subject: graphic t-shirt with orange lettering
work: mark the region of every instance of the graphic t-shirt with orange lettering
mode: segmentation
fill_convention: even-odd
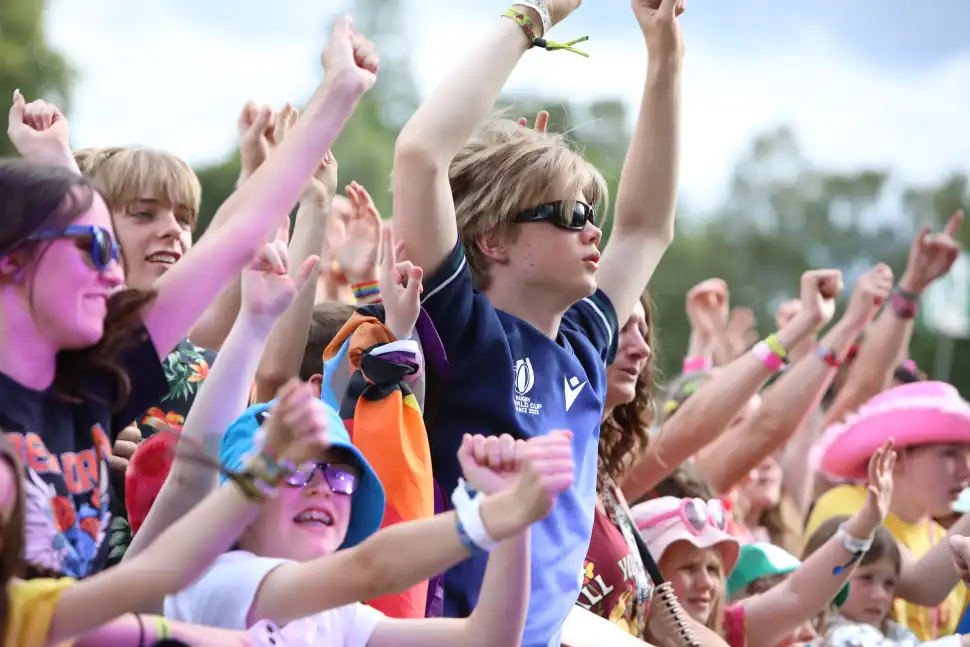
[[[130,378],[131,390],[127,401],[117,412],[110,411],[116,398],[115,383],[109,376],[93,373],[77,379],[85,396],[80,403],[66,402],[50,390],[36,392],[0,373],[0,426],[21,456],[25,468],[26,530],[24,558],[30,575],[63,576],[82,578],[103,569],[107,558],[107,533],[111,519],[111,490],[108,463],[115,435],[169,390],[154,343],[143,329],[138,334],[139,341],[121,354],[118,363]]]

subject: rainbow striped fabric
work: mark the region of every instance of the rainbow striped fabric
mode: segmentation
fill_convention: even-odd
[[[339,403],[338,410],[354,445],[370,463],[383,485],[386,493],[386,505],[382,527],[405,521],[429,518],[444,506],[433,479],[430,450],[422,409],[412,387],[422,372],[442,376],[446,366],[443,348],[425,313],[417,327],[421,344],[411,340],[396,341],[382,323],[383,310],[379,305],[358,309],[324,352],[324,386],[337,392],[322,395]],[[369,601],[369,605],[394,618],[421,618],[436,614],[432,604],[442,583],[431,580],[402,593]]]

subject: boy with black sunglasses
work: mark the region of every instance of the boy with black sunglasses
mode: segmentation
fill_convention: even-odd
[[[615,350],[618,325],[626,321],[672,238],[678,156],[681,36],[674,16],[682,9],[680,0],[635,0],[634,12],[646,39],[649,61],[643,104],[622,176],[610,246],[600,258],[601,231],[594,222],[594,207],[607,203],[606,183],[598,170],[566,146],[563,136],[537,132],[510,121],[485,121],[512,70],[530,47],[557,48],[541,37],[580,5],[578,0],[521,0],[489,26],[486,37],[465,57],[406,125],[397,141],[394,174],[394,228],[411,261],[425,270],[422,305],[432,319],[448,355],[450,375],[436,419],[429,430],[435,479],[448,492],[461,476],[454,456],[464,433],[534,437],[557,428],[571,428],[576,462],[575,485],[560,496],[551,516],[532,527],[532,595],[523,646],[559,645],[561,629],[579,593],[596,500],[598,434],[606,389],[605,368]],[[479,555],[446,573],[445,614],[465,617],[477,606],[485,560]]]

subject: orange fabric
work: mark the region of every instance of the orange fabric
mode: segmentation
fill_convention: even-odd
[[[434,488],[429,444],[422,414],[414,396],[400,388],[388,387],[389,392],[379,399],[358,398],[355,405],[353,419],[344,421],[353,443],[368,460],[384,486],[386,497],[386,506],[382,528],[404,521],[428,518],[434,516]],[[323,359],[328,360],[337,355],[345,342],[350,339],[348,355],[351,373],[359,372],[362,353],[372,346],[387,343],[395,339],[377,318],[355,313],[326,349]],[[367,603],[390,617],[408,619],[425,617],[429,585],[425,582],[400,594],[381,597]],[[342,402],[347,394],[336,394]]]

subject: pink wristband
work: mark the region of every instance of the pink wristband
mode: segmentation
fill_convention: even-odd
[[[683,361],[682,372],[685,374],[711,370],[713,367],[713,363],[710,358],[702,356],[696,356],[692,357],[686,357]]]
[[[774,373],[776,373],[784,367],[784,360],[776,354],[766,342],[762,341],[754,346],[752,350],[755,356],[762,362],[765,367]]]

